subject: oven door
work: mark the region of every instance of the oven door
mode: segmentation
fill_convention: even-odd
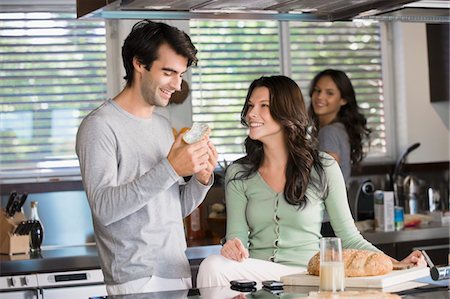
[[[75,286],[65,287],[51,288],[41,289],[42,299],[58,299],[62,298],[81,299],[86,299],[94,297],[103,296],[107,296],[106,288],[104,284],[100,285],[95,285]]]

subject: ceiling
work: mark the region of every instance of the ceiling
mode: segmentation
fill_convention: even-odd
[[[449,13],[450,9],[450,1],[446,0],[425,1],[403,0],[249,0],[245,1],[241,0],[115,0],[77,0],[77,8],[79,17],[84,16],[90,17],[137,19],[145,18],[158,19],[263,19],[317,21],[337,21],[369,18],[390,21],[394,20],[450,23]]]

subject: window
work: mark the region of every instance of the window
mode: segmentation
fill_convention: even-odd
[[[312,23],[296,22],[290,22],[290,42],[292,77],[300,86],[304,96],[309,102],[309,83],[316,73],[327,68],[333,68],[343,70],[350,78],[354,87],[358,104],[365,116],[372,131],[371,136],[370,155],[381,155],[386,154],[386,144],[383,93],[381,66],[380,32],[378,24],[370,21],[356,21],[354,22],[316,22]]]
[[[243,143],[246,136],[246,129],[240,125],[240,114],[248,87],[255,78],[265,75],[280,73],[279,32],[278,21],[211,21],[197,20],[190,22],[190,35],[199,52],[198,54],[199,62],[196,68],[192,68],[192,94],[193,122],[208,122],[213,132],[212,138],[220,155],[220,159],[233,160],[244,152]]]
[[[53,5],[34,9],[34,5],[24,13],[22,7],[11,6],[8,11],[3,10],[0,14],[0,99],[0,178],[21,178],[30,181],[28,177],[53,176],[67,174],[79,176],[79,169],[75,149],[75,136],[80,122],[85,115],[106,99],[106,53],[104,20],[77,20],[74,6]]]
[[[195,20],[190,22],[191,37],[198,49],[199,66],[192,69],[192,89],[193,121],[207,122],[213,126],[212,138],[216,145],[220,154],[220,160],[232,161],[244,153],[243,142],[246,136],[246,130],[240,124],[240,114],[249,84],[255,79],[263,75],[270,75],[282,73],[282,54],[287,51],[290,58],[290,71],[284,71],[285,75],[290,76],[300,85],[307,104],[309,102],[308,91],[309,82],[317,72],[326,68],[338,68],[347,72],[355,87],[358,102],[366,116],[373,131],[369,155],[379,156],[386,153],[386,143],[384,121],[383,90],[381,72],[380,29],[376,22],[289,22],[288,31],[281,30],[281,23],[277,21],[266,22],[254,21],[201,21]],[[281,43],[286,39],[289,43]]]

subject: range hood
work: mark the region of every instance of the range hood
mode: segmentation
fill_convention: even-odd
[[[410,21],[427,22],[450,23],[450,2],[446,0],[425,1],[403,0],[249,0],[245,1],[241,0],[115,0],[77,0],[77,7],[78,17],[92,17],[110,19],[170,19],[174,20],[185,19],[256,19],[320,21],[349,21],[355,19],[376,19],[384,21]]]

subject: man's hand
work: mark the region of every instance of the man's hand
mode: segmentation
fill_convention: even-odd
[[[208,139],[208,156],[209,158],[206,163],[206,168],[200,171],[195,174],[198,181],[205,185],[207,185],[213,172],[217,165],[218,155],[217,151],[213,143]]]
[[[242,243],[239,238],[233,238],[235,239],[227,240],[226,242],[223,246],[221,250],[221,255],[229,259],[230,259],[241,262],[248,258],[249,257],[249,253]]]
[[[176,139],[171,148],[167,157],[169,162],[179,176],[187,176],[192,175],[204,171],[209,168],[210,162],[210,146],[208,146],[208,140],[204,139],[195,143],[191,144],[186,144],[182,139],[183,134],[179,134]]]

